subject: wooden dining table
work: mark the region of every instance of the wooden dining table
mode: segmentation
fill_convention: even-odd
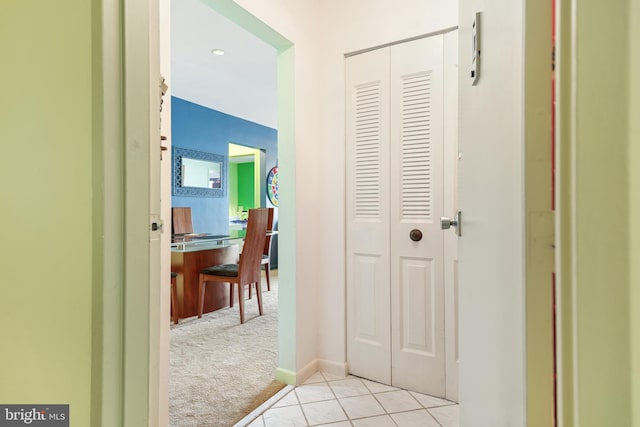
[[[246,232],[245,228],[240,230],[230,230],[228,235],[198,234],[191,233],[185,234],[173,235],[171,246],[171,271],[177,274],[176,280],[178,303],[179,318],[187,318],[197,315],[199,273],[201,269],[216,265],[238,263]],[[205,294],[203,314],[229,306],[229,299],[230,286],[224,283],[211,282],[208,286]],[[278,235],[278,230],[267,230],[267,235]]]
[[[174,236],[171,248],[171,271],[177,273],[176,281],[178,297],[177,305],[180,318],[187,318],[197,315],[198,290],[199,282],[199,273],[201,269],[215,265],[237,263],[244,233],[236,232],[223,236],[200,235]],[[204,306],[205,313],[229,306],[229,286],[223,283],[211,283],[205,295]]]

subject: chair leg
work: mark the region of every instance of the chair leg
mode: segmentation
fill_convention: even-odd
[[[265,275],[267,284],[267,288],[269,292],[270,290],[270,264],[268,261],[265,265]]]
[[[240,283],[239,282],[237,286],[238,290],[239,305],[240,317],[240,323],[243,324],[244,322],[244,293],[244,286]]]
[[[179,322],[179,314],[177,305],[178,305],[177,287],[175,278],[171,278],[171,307],[173,320],[174,324],[178,324]]]
[[[204,300],[205,290],[205,278],[203,274],[200,274],[199,279],[198,305],[198,318],[201,318],[203,313]]]
[[[262,315],[263,315],[262,295],[261,294],[261,280],[259,280],[255,283],[256,289],[256,294],[258,302],[259,314]]]
[[[230,282],[230,299],[229,306],[232,307],[234,306],[234,283]]]

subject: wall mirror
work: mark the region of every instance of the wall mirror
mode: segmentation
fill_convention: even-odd
[[[173,146],[172,151],[172,194],[178,196],[213,197],[224,197],[226,194],[226,178],[227,160],[226,156],[217,154],[203,152]]]

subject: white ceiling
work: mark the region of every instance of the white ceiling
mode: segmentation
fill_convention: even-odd
[[[198,0],[171,0],[171,90],[173,96],[216,110],[273,128],[277,128],[277,101],[276,50],[272,47],[219,14]],[[210,53],[214,49],[223,49],[226,53],[222,56],[217,56]]]

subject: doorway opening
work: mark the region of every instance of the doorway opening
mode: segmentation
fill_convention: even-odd
[[[201,231],[224,235],[246,219],[247,211],[253,207],[274,207],[265,190],[268,170],[282,162],[278,162],[278,152],[289,153],[293,150],[293,141],[286,136],[292,134],[293,121],[288,119],[283,127],[278,125],[280,117],[293,117],[290,99],[292,95],[288,82],[276,86],[277,74],[292,74],[293,58],[287,50],[293,45],[262,24],[252,20],[251,25],[246,23],[247,12],[239,7],[219,7],[195,0],[172,3],[171,19],[172,33],[171,53],[172,61],[171,80],[172,94],[172,146],[196,144],[199,151],[214,151],[227,157],[227,184],[225,197],[213,200],[174,199],[171,205],[188,203],[193,205],[194,232],[196,232],[197,216],[207,217],[211,224],[219,229]],[[270,56],[272,81],[265,82],[264,72],[252,80],[260,86],[271,86],[273,90],[267,95],[262,95],[248,82],[232,84],[232,77],[247,77],[256,66],[250,64],[264,54]],[[190,61],[187,54],[175,46],[192,33],[197,37],[186,44],[189,49],[199,49],[206,54],[198,60]],[[224,60],[228,66],[231,59],[245,61],[236,69],[230,69],[214,78],[211,73],[202,73],[212,61],[216,61],[214,69],[220,71]],[[174,17],[182,16],[179,7],[189,7],[196,11],[195,15],[183,20],[184,32],[174,28]],[[241,41],[252,38],[266,46],[266,53],[253,53],[246,51],[246,45],[240,46]],[[294,325],[279,325],[275,322],[278,336],[285,335],[287,344],[295,346],[295,338],[292,339]],[[275,278],[282,281],[283,276],[291,278],[288,266],[280,266],[283,274],[276,272]],[[272,242],[272,268],[277,266],[277,241]],[[224,34],[224,38],[208,37],[204,34],[214,29]],[[256,108],[262,98],[272,99],[273,105],[266,107]],[[293,208],[293,200],[276,207],[285,211]],[[213,47],[225,49],[225,55],[212,56]],[[268,374],[277,376],[276,368],[286,365],[279,361]],[[211,80],[217,80],[221,87],[211,90]],[[279,297],[287,297],[294,289],[279,292]],[[274,354],[278,355],[278,339],[273,339]],[[221,45],[204,46],[213,40]],[[216,23],[207,19],[215,14]],[[205,99],[204,93],[208,93],[213,99]],[[251,319],[243,326],[251,328]],[[236,23],[245,21],[246,28]],[[275,304],[285,308],[291,305]],[[250,94],[249,99],[240,94]],[[290,354],[296,350],[285,349]],[[254,36],[259,31],[262,37]],[[280,135],[276,129],[284,131]],[[251,177],[245,182],[247,174]]]
[[[229,185],[228,189],[229,199],[229,209],[230,225],[235,221],[243,221],[247,219],[248,210],[254,208],[263,207],[265,202],[260,196],[261,192],[260,189],[264,174],[264,158],[265,153],[258,149],[231,143],[229,143]]]

